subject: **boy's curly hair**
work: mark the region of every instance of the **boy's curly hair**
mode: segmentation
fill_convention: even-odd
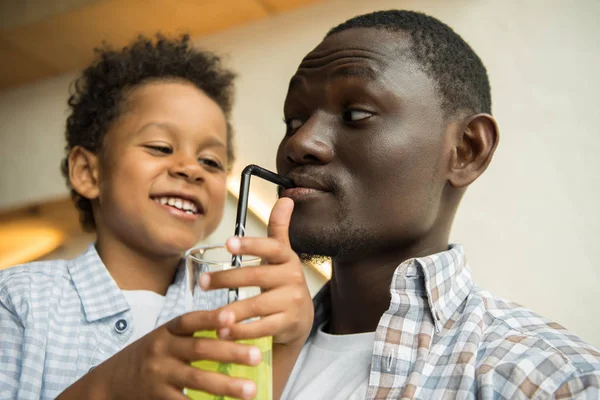
[[[151,81],[160,80],[181,80],[189,82],[201,90],[219,105],[225,116],[227,123],[227,142],[228,170],[234,161],[233,132],[230,121],[234,90],[233,83],[236,74],[222,66],[220,58],[212,53],[192,48],[188,34],[175,39],[170,39],[157,33],[155,40],[141,35],[128,46],[117,52],[105,43],[99,48],[95,49],[96,59],[74,82],[68,102],[70,110],[66,125],[66,155],[61,164],[61,170],[71,191],[71,196],[80,213],[81,226],[86,230],[91,231],[95,230],[95,222],[90,201],[75,191],[70,184],[68,158],[70,151],[77,145],[95,153],[101,150],[104,136],[111,125],[123,111],[123,102],[127,93],[135,86]]]

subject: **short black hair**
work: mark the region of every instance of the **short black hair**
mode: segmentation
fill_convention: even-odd
[[[96,229],[91,203],[72,188],[69,179],[68,155],[75,146],[80,146],[97,154],[102,148],[103,139],[111,125],[123,111],[127,93],[139,85],[154,81],[169,80],[179,80],[189,82],[201,90],[219,105],[225,116],[227,124],[227,153],[229,170],[234,160],[233,142],[233,131],[230,121],[234,93],[233,82],[236,74],[222,66],[220,58],[213,53],[192,48],[188,34],[175,38],[168,38],[160,33],[151,38],[140,36],[126,47],[116,51],[106,43],[95,49],[96,59],[74,82],[68,102],[70,110],[66,125],[66,155],[61,164],[61,170],[67,181],[67,185],[71,190],[71,196],[80,213],[80,220],[83,228],[90,231]]]
[[[423,70],[437,85],[442,98],[442,107],[447,117],[460,110],[464,110],[474,113],[491,113],[491,93],[489,81],[486,69],[481,60],[469,45],[455,32],[447,25],[432,17],[419,12],[400,10],[385,10],[362,15],[352,18],[330,30],[326,37],[345,30],[355,28],[369,28],[382,29],[410,34],[411,40],[411,52],[416,62],[420,64]]]

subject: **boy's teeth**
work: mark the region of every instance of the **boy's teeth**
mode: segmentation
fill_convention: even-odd
[[[194,214],[198,212],[196,205],[192,202],[184,199],[172,197],[161,197],[154,200],[161,204],[171,206],[186,212],[190,214]]]

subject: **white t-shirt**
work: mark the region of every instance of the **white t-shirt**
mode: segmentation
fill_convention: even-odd
[[[131,308],[133,319],[133,332],[128,341],[125,345],[128,345],[155,329],[158,317],[164,305],[165,297],[154,292],[145,290],[122,290],[123,293]]]
[[[375,332],[345,335],[333,335],[323,332],[323,326],[320,326],[316,334],[307,341],[298,359],[284,391],[282,400],[364,400],[367,392]]]

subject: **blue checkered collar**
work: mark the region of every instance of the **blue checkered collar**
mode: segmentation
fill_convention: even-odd
[[[91,244],[84,253],[69,262],[68,269],[82,305],[87,321],[92,322],[124,312],[131,308],[121,290],[108,271],[98,254],[95,245]],[[166,297],[173,298],[182,296],[185,289],[183,282],[189,281],[187,270],[182,259],[173,283],[169,288]]]

